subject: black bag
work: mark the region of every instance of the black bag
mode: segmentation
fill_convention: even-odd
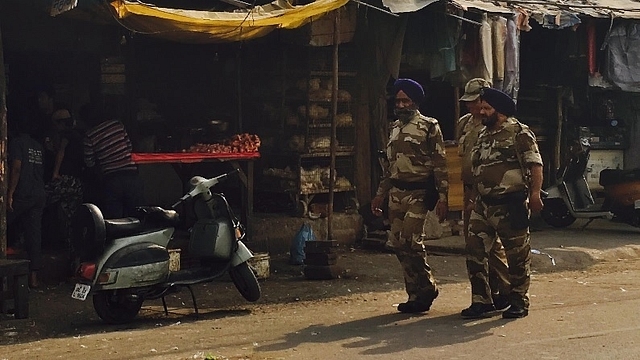
[[[425,192],[424,203],[427,210],[433,210],[435,207],[439,199],[439,193],[435,185],[435,176],[431,175],[427,181],[426,190]]]
[[[510,222],[511,230],[522,230],[527,228],[530,224],[529,210],[524,201],[514,201],[509,203],[508,202],[507,211],[508,211],[507,218]]]

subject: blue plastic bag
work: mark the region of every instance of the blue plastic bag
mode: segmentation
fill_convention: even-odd
[[[301,227],[293,239],[291,244],[290,251],[290,257],[289,262],[293,265],[300,265],[304,264],[305,254],[304,250],[306,241],[315,241],[316,239],[315,235],[309,223],[304,223]]]

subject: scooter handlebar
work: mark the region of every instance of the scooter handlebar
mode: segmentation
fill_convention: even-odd
[[[209,179],[199,176],[195,176],[191,178],[190,183],[194,188],[178,200],[179,201],[172,205],[172,208],[174,208],[184,201],[199,194],[203,193],[207,191],[212,187],[224,180],[234,173],[239,172],[239,169],[235,169],[230,172]]]

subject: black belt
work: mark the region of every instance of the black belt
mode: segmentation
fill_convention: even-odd
[[[399,189],[407,191],[408,190],[426,190],[428,187],[428,183],[427,181],[413,182],[403,181],[395,179],[390,179],[393,186]]]
[[[491,206],[504,205],[510,203],[521,202],[525,201],[527,197],[527,192],[514,192],[502,194],[495,196],[481,196],[481,200],[486,204]]]

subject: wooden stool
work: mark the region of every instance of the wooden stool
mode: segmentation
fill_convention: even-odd
[[[28,318],[29,312],[29,290],[28,286],[29,264],[29,260],[14,260],[0,259],[0,279],[8,278],[12,280],[11,294],[13,294],[14,306],[14,315],[16,319],[23,319]],[[0,300],[2,300],[2,308],[4,308],[4,303],[6,299],[4,291]]]

